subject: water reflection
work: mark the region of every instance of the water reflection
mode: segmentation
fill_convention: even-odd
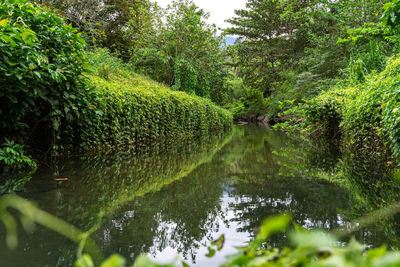
[[[376,169],[376,164],[362,163],[353,157],[349,158],[335,147],[322,143],[312,144],[261,128],[237,127],[232,134],[211,138],[169,141],[140,148],[134,148],[89,155],[62,164],[61,175],[70,179],[65,183],[57,183],[47,171],[40,172],[24,196],[35,200],[40,207],[84,229],[88,229],[99,222],[98,214],[101,210],[106,214],[93,237],[107,255],[116,252],[123,255],[133,262],[136,256],[142,253],[148,253],[158,260],[163,261],[173,259],[178,253],[189,262],[202,266],[213,266],[224,261],[224,256],[234,252],[234,246],[245,244],[256,234],[257,228],[266,217],[283,212],[291,212],[296,222],[304,227],[332,229],[346,224],[351,219],[381,205],[384,199],[395,200],[396,183],[392,179],[392,172],[384,167]],[[10,252],[0,244],[0,266],[67,266],[73,263],[76,245],[40,227],[33,235],[22,235],[18,251]],[[358,231],[357,238],[372,245],[379,245],[383,242],[392,242],[393,248],[400,235],[393,221],[389,221],[382,227],[374,227]],[[224,232],[228,238],[222,252],[212,259],[205,258],[207,244]],[[279,246],[286,244],[285,235],[271,238],[270,245]],[[341,181],[340,185],[329,180]],[[387,191],[382,195],[379,188]],[[366,172],[358,170],[361,165]],[[373,185],[372,193],[367,187]]]

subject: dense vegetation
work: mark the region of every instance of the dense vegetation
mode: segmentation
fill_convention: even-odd
[[[103,3],[99,1],[41,1],[41,5],[49,7],[56,12],[66,17],[74,26],[79,27],[85,35],[88,42],[104,47],[116,52],[125,62],[130,62],[135,70],[169,86],[176,90],[183,91],[212,99],[215,103],[222,104],[227,101],[227,89],[225,85],[225,77],[227,73],[227,69],[224,64],[224,49],[222,49],[223,41],[217,34],[216,26],[207,24],[208,13],[200,9],[189,0],[174,1],[165,9],[160,8],[156,3],[152,3],[146,0],[132,1],[124,0],[120,1],[110,0]]]
[[[80,121],[78,127],[79,145],[90,147],[107,144],[116,145],[130,142],[138,144],[142,144],[165,137],[184,135],[194,135],[214,133],[229,128],[232,120],[230,113],[214,104],[210,101],[196,96],[191,96],[183,92],[172,91],[168,88],[132,72],[128,66],[117,59],[110,56],[105,49],[88,54],[94,67],[91,74],[86,75],[89,85],[94,88],[87,115],[88,119]]]
[[[287,117],[283,112],[298,104],[317,96],[320,92],[328,90],[337,84],[360,71],[368,74],[375,70],[382,70],[385,66],[386,58],[397,50],[397,37],[392,34],[387,26],[381,24],[380,19],[384,10],[382,8],[387,1],[275,1],[252,0],[247,2],[247,9],[236,11],[236,16],[230,20],[233,26],[225,31],[229,34],[237,34],[240,38],[238,44],[232,50],[232,64],[236,67],[239,77],[243,79],[245,85],[263,94],[266,99],[265,106],[259,106],[258,113],[268,113],[269,121],[273,123],[285,121]]]
[[[165,138],[202,135],[218,132],[231,127],[232,115],[237,120],[267,120],[278,128],[303,130],[309,137],[318,134],[343,141],[344,151],[353,157],[352,151],[377,155],[395,170],[400,157],[400,102],[398,86],[400,82],[399,36],[400,32],[400,0],[335,1],[327,0],[247,0],[245,9],[236,11],[236,16],[230,19],[231,26],[223,34],[239,36],[235,45],[227,47],[215,26],[205,22],[209,15],[190,0],[174,0],[165,10],[149,0],[91,0],[53,1],[1,0],[0,5],[0,144],[0,194],[13,192],[22,188],[36,169],[36,163],[29,154],[39,160],[49,158],[58,159],[71,152],[124,144],[145,145]],[[366,251],[356,241],[340,247],[335,237],[307,232],[296,225],[297,233],[291,234],[293,246],[280,249],[265,246],[271,234],[286,230],[291,216],[284,215],[266,221],[255,240],[227,262],[225,266],[396,266],[400,264],[399,254],[383,248]],[[7,206],[15,204],[7,198],[5,204],[0,203],[0,219],[10,228],[10,216],[6,210]],[[77,266],[94,266],[90,256],[79,254]],[[26,202],[14,198],[17,207],[34,222],[37,218],[25,210]],[[124,260],[117,255],[101,266],[125,266]],[[137,266],[153,265],[145,256],[137,260]],[[142,185],[138,194],[158,187],[151,184],[147,187]],[[220,248],[222,239],[213,244],[216,248],[209,248],[211,254]],[[82,235],[72,240],[84,242],[89,234]],[[388,202],[397,201],[391,196],[385,196]],[[105,206],[114,204],[112,195]],[[187,168],[198,166],[190,161]],[[188,170],[183,168],[176,177]],[[395,206],[388,211],[398,211]]]
[[[379,149],[380,153],[392,153],[398,160],[400,144],[397,115],[399,105],[397,101],[399,25],[399,1],[270,1],[252,0],[247,2],[247,9],[236,11],[236,16],[230,20],[232,27],[225,32],[240,36],[238,43],[229,49],[231,62],[236,68],[237,74],[245,86],[251,88],[253,103],[245,96],[232,105],[235,116],[268,114],[269,122],[273,124],[279,123],[275,128],[294,129],[306,129],[306,133],[311,135],[320,134],[336,139],[340,136],[348,148],[357,149]]]
[[[342,141],[348,149],[365,150],[370,151],[375,149],[377,153],[392,154],[395,160],[399,160],[399,144],[397,111],[399,106],[397,85],[398,79],[399,60],[396,52],[398,43],[398,28],[397,15],[399,4],[395,1],[382,5],[382,22],[373,24],[369,23],[363,25],[359,28],[348,31],[349,35],[347,39],[339,39],[339,43],[348,43],[356,47],[360,40],[368,39],[367,49],[351,56],[347,68],[343,70],[342,80],[320,92],[318,96],[302,102],[282,114],[286,116],[287,122],[277,125],[278,128],[301,129],[312,136],[316,134],[322,135],[332,138],[342,137]]]
[[[0,52],[2,56],[0,60],[0,81],[4,85],[0,93],[0,142],[4,144],[1,150],[0,166],[3,180],[10,175],[9,169],[33,169],[34,164],[27,156],[26,148],[40,159],[51,156],[53,159],[77,149],[89,149],[126,143],[143,144],[165,137],[188,135],[197,135],[219,131],[230,127],[232,118],[229,113],[208,100],[181,92],[175,92],[166,87],[134,72],[135,68],[133,64],[123,63],[121,59],[110,55],[108,51],[88,47],[76,29],[49,11],[22,0],[9,0],[0,2]],[[20,187],[7,180],[4,191]],[[181,83],[180,91],[192,92],[189,84]],[[203,25],[199,17],[195,23]],[[90,33],[83,31],[84,35],[87,39]],[[207,32],[207,38],[212,38],[211,33]],[[12,143],[4,143],[6,138]]]

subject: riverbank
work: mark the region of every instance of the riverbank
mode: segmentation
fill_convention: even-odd
[[[77,132],[80,148],[86,148],[127,143],[141,145],[163,138],[185,136],[194,136],[217,133],[232,127],[232,115],[226,110],[214,104],[210,100],[178,91],[174,91],[167,87],[151,80],[132,71],[131,67],[120,60],[110,55],[107,50],[99,50],[88,54],[89,60],[93,64],[89,69],[89,73],[85,74],[88,80],[88,85],[94,89],[90,104],[86,109],[88,119],[80,121],[77,126]]]
[[[0,94],[0,193],[9,193],[19,189],[29,178],[36,166],[35,162],[46,162],[68,157],[72,153],[126,144],[143,145],[165,138],[173,138],[213,134],[232,128],[232,114],[209,100],[182,92],[175,91],[146,77],[136,74],[132,66],[109,54],[108,50],[103,50],[88,46],[77,30],[47,9],[40,8],[27,1],[20,0],[17,5],[13,0],[0,2],[0,54],[7,55],[0,60],[0,82],[5,85]]]
[[[101,149],[124,145],[143,146],[164,139],[213,135],[231,129],[233,121],[232,115],[226,110],[216,105],[209,100],[182,92],[174,91],[165,86],[133,72],[127,64],[122,63],[120,59],[111,56],[107,50],[97,50],[86,54],[87,60],[92,64],[88,67],[83,79],[88,89],[84,105],[81,101],[76,108],[80,114],[76,121],[61,120],[57,130],[53,128],[50,132],[54,139],[49,149],[41,147],[45,142],[31,150],[32,158],[40,159],[40,151],[53,151],[51,155],[54,159],[67,157],[72,152],[84,151]],[[14,151],[28,160],[20,163],[18,169],[25,169],[29,168],[29,172],[16,172],[12,179],[5,179],[5,183],[0,186],[2,192],[12,192],[20,190],[29,179],[32,174],[32,160],[25,156],[22,146],[16,152],[12,146],[4,146],[2,151],[7,155],[8,149],[11,158]],[[33,129],[33,136],[41,135]],[[47,138],[43,135],[40,139]]]
[[[387,157],[392,157],[394,162],[400,158],[400,122],[398,114],[400,107],[400,99],[398,91],[400,63],[400,56],[398,55],[389,59],[385,68],[381,73],[375,72],[356,81],[349,80],[339,84],[331,89],[322,93],[309,101],[290,110],[286,113],[288,120],[275,126],[275,128],[290,130],[300,130],[305,135],[310,137],[320,135],[333,139],[340,139],[345,146],[352,150],[374,151]]]

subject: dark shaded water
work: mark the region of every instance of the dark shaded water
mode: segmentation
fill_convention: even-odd
[[[335,148],[322,143],[310,145],[282,134],[255,127],[236,127],[232,134],[210,138],[168,141],[141,149],[126,148],[99,154],[86,155],[64,163],[56,177],[47,169],[40,170],[28,186],[26,192],[19,194],[36,202],[40,208],[60,217],[84,230],[88,230],[96,224],[100,225],[93,238],[105,254],[120,253],[132,262],[140,253],[148,253],[159,262],[169,262],[179,255],[189,263],[199,266],[214,266],[224,261],[224,257],[235,252],[234,246],[244,245],[255,235],[257,228],[267,216],[290,211],[297,223],[307,228],[333,229],[346,224],[351,220],[383,205],[383,200],[388,202],[397,200],[398,184],[393,177],[393,171],[388,169],[384,160],[380,162],[370,157],[340,155]],[[0,228],[0,266],[70,266],[74,262],[77,245],[53,232],[38,226],[33,234],[27,234],[20,230],[19,245],[17,251],[11,251],[5,246],[4,229]],[[358,239],[372,246],[388,243],[392,248],[398,248],[400,234],[397,220],[382,221],[355,234]],[[226,234],[226,242],[223,250],[211,259],[205,257],[207,245],[222,234]],[[287,242],[284,236],[277,236],[270,240],[270,245],[281,246]],[[68,178],[68,181],[58,182],[54,178]],[[99,211],[105,214],[100,223]]]

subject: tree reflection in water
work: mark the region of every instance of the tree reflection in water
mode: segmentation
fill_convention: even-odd
[[[133,261],[136,256],[142,253],[149,253],[158,259],[171,252],[178,253],[193,263],[207,264],[203,247],[222,233],[228,234],[225,249],[216,257],[216,261],[223,261],[223,256],[229,252],[229,247],[247,242],[254,235],[262,221],[268,216],[284,212],[291,212],[296,223],[310,229],[315,228],[331,229],[347,224],[350,220],[397,199],[398,185],[393,179],[393,172],[384,161],[379,162],[370,156],[364,157],[342,152],[335,147],[321,141],[314,144],[261,128],[236,127],[232,135],[209,138],[170,141],[142,148],[127,149],[96,155],[86,155],[77,160],[65,163],[62,168],[62,176],[71,179],[61,186],[48,180],[54,178],[41,172],[25,196],[38,202],[39,206],[84,229],[88,229],[99,221],[97,214],[100,210],[106,214],[93,237],[106,254],[119,253]],[[23,253],[42,266],[66,265],[74,260],[74,246],[44,229],[39,229],[32,235],[24,235],[18,251],[9,253],[0,252],[0,266],[14,259],[13,266],[27,266],[15,259]],[[379,245],[386,241],[393,247],[398,247],[399,227],[395,220],[389,220],[355,233],[359,240],[371,245]],[[269,246],[281,246],[287,243],[284,235],[272,237]],[[36,188],[46,187],[50,190],[46,192],[35,192]],[[44,238],[50,242],[41,242]],[[42,246],[35,246],[39,241]]]

